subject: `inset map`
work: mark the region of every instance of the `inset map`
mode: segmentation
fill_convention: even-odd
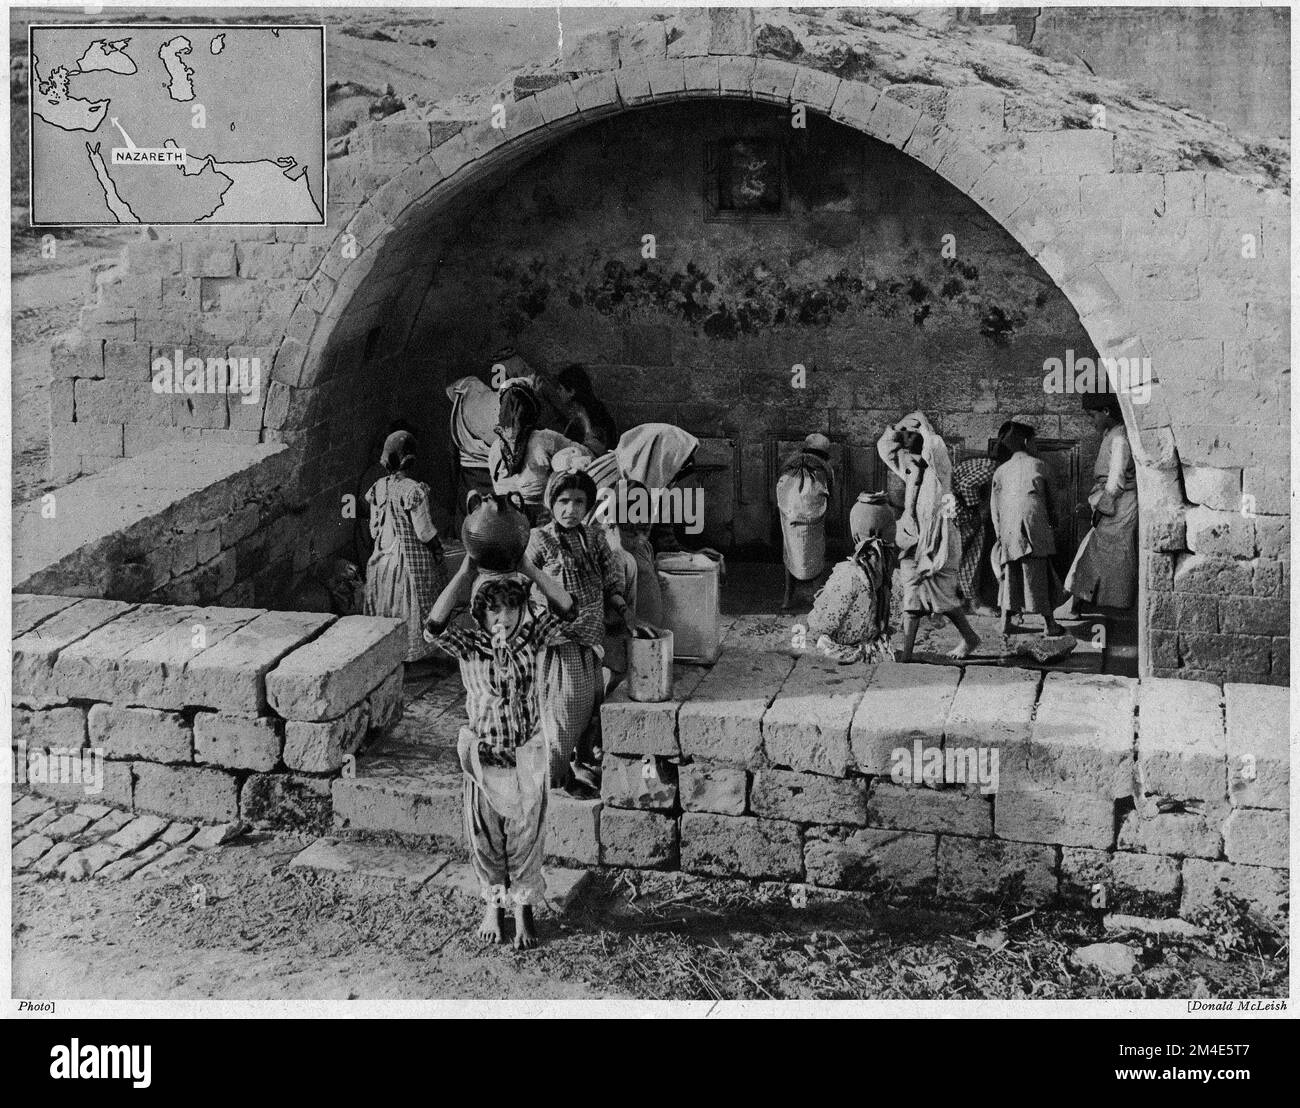
[[[32,225],[173,224],[322,224],[325,220],[325,136],[324,27],[295,25],[61,24],[30,27]]]

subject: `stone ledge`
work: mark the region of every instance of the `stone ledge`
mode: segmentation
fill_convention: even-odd
[[[85,595],[147,595],[159,583],[149,559],[169,531],[190,528],[197,519],[222,519],[230,514],[232,493],[247,482],[277,485],[284,479],[279,468],[265,468],[288,449],[284,444],[237,445],[206,440],[173,441],[120,462],[94,476],[84,477],[14,510],[14,590],[26,593],[65,593]],[[48,507],[52,502],[56,514],[48,519]]]
[[[869,675],[865,665],[841,666],[810,652],[798,659],[761,721],[764,754],[772,764],[812,773],[843,777],[854,761],[850,748],[850,727]]]
[[[320,636],[292,651],[265,677],[269,707],[287,720],[319,722],[337,719],[357,705],[403,661],[406,648],[406,627],[400,619],[363,616],[346,616],[331,624]]]

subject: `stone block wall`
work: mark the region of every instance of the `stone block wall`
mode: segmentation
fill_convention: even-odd
[[[12,748],[17,765],[29,768],[32,790],[62,799],[85,799],[142,812],[208,822],[242,820],[261,825],[328,824],[331,784],[369,733],[387,731],[401,716],[405,630],[398,620],[233,608],[144,604],[48,595],[14,596]],[[50,770],[33,768],[77,761],[84,768],[92,750],[103,771],[103,792],[88,794],[85,781],[36,779]]]
[[[548,852],[567,861],[804,883],[835,888],[912,891],[964,900],[1012,900],[1023,903],[1103,904],[1115,910],[1192,916],[1212,903],[1216,888],[1237,896],[1274,920],[1286,915],[1288,899],[1288,736],[1286,691],[1262,686],[1061,674],[1012,669],[886,664],[837,668],[809,655],[797,658],[726,651],[708,675],[679,666],[673,701],[637,704],[618,693],[601,708],[606,756],[602,798],[592,802],[553,798]]]
[[[283,602],[295,572],[305,569],[316,550],[301,534],[302,510],[292,493],[300,460],[296,452],[282,445],[232,446],[206,442],[167,443],[102,473],[84,477],[15,510],[14,587],[22,593],[53,593],[137,602],[242,606]]]

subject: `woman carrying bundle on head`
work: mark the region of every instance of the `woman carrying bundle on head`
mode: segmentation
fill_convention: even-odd
[[[960,538],[955,525],[955,500],[951,492],[951,466],[946,445],[922,412],[913,412],[885,430],[876,446],[881,459],[905,484],[904,509],[898,521],[896,543],[900,553],[899,572],[903,587],[904,643],[897,660],[910,662],[921,616],[932,613],[946,616],[962,636],[962,643],[950,652],[955,659],[969,656],[981,643],[962,610],[957,590],[957,570],[961,556]]]
[[[533,526],[545,522],[544,492],[551,473],[551,460],[558,451],[574,445],[569,439],[555,431],[540,427],[541,402],[534,388],[528,381],[517,378],[504,382],[500,391],[499,421],[489,454],[488,463],[494,492],[501,496],[517,491]]]
[[[997,541],[992,556],[999,578],[999,601],[1003,634],[1010,634],[1014,613],[1032,613],[1043,617],[1045,638],[1062,634],[1052,612],[1061,599],[1061,585],[1050,559],[1056,554],[1055,534],[1056,516],[1046,467],[1037,454],[1034,427],[1008,420],[1000,429],[994,453],[998,467],[993,476],[990,504]]]
[[[415,462],[416,439],[407,431],[396,431],[386,438],[380,460],[387,474],[374,483],[366,494],[373,547],[367,566],[363,604],[363,614],[399,618],[406,622],[407,637],[406,663],[415,663],[429,656],[433,651],[423,638],[422,627],[425,615],[447,582],[437,530],[430,515],[430,489],[425,483],[415,480],[409,473]]]
[[[825,519],[833,486],[833,475],[829,462],[831,443],[823,434],[813,433],[806,437],[800,450],[787,457],[782,463],[775,491],[781,527],[785,581],[781,609],[786,612],[793,607],[796,583],[815,580],[824,571],[826,550]]]

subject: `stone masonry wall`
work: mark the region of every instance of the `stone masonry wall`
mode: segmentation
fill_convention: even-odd
[[[818,658],[726,651],[711,671],[677,666],[673,701],[639,704],[618,693],[601,708],[605,756],[602,799],[588,803],[552,795],[548,853],[571,862],[687,871],[847,888],[919,892],[966,900],[1095,903],[1099,890],[1111,910],[1192,915],[1212,904],[1216,888],[1238,897],[1277,920],[1287,913],[1289,774],[1286,692],[1261,686],[1041,673],[1030,670],[894,664],[838,667]],[[924,756],[931,749],[953,759],[932,785],[891,774],[899,751]],[[962,773],[969,749],[999,752],[998,788],[988,794]]]
[[[822,115],[897,149],[973,200],[1028,253],[1069,301],[1102,357],[1150,357],[1157,383],[1150,404],[1124,404],[1143,504],[1140,655],[1143,672],[1282,684],[1287,678],[1285,565],[1289,556],[1289,152],[1279,144],[1242,139],[1206,118],[1161,103],[1137,90],[958,27],[936,32],[911,14],[855,10],[825,18],[794,10],[699,9],[566,42],[565,55],[540,71],[503,75],[495,87],[424,112],[406,111],[349,135],[332,150],[327,228],[216,228],[150,232],[103,281],[98,302],[83,313],[80,337],[56,351],[53,462],[62,475],[101,467],[163,438],[286,441],[304,449],[299,496],[308,550],[337,549],[348,531],[338,509],[404,375],[408,330],[439,264],[428,245],[543,149],[602,119],[688,100],[745,100]],[[258,407],[155,396],[146,373],[155,352],[177,347],[261,356],[271,377]],[[1198,612],[1197,629],[1163,623],[1179,607]],[[491,125],[496,104],[505,108],[506,127]]]
[[[260,825],[328,824],[331,784],[370,731],[384,732],[401,718],[405,631],[398,620],[226,607],[169,606],[43,595],[14,595],[12,744],[16,764],[82,757],[88,749],[101,752],[104,790],[92,795],[78,782],[31,781],[31,789],[62,799],[85,799],[148,813],[216,823],[240,819]]]
[[[184,441],[165,444],[103,472],[86,476],[15,511],[14,581],[16,591],[174,604],[267,605],[283,602],[295,572],[305,569],[315,551],[301,538],[301,509],[291,495],[299,462],[296,452],[281,445],[243,446]]]

